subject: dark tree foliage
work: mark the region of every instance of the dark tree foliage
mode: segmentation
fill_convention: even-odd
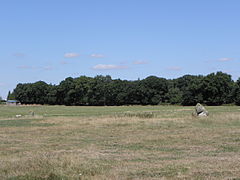
[[[46,102],[44,104],[54,105],[57,104],[57,86],[53,85],[50,85],[48,89],[47,95],[46,98]]]
[[[233,94],[233,98],[231,99],[233,99],[235,104],[238,105],[240,105],[240,77],[235,84],[234,87]]]
[[[203,98],[205,104],[210,105],[218,105],[227,104],[233,102],[232,99],[232,94],[234,86],[234,83],[230,75],[221,72],[213,73],[212,73],[208,75],[203,78],[202,86]]]
[[[203,98],[202,85],[203,76],[188,76],[184,77],[186,81],[184,82],[182,87],[180,87],[180,88],[182,92],[182,100],[181,104],[184,105],[195,105],[199,102],[201,103],[203,102]]]
[[[19,84],[17,86],[14,90],[13,95],[16,99],[25,104],[45,104],[48,102],[47,95],[49,93],[49,89],[50,85],[42,81],[39,81],[35,83]]]
[[[68,77],[57,85],[53,85],[40,81],[34,83],[18,84],[12,93],[9,93],[8,98],[12,97],[24,104],[39,104],[62,105],[92,105],[96,106],[111,105],[147,105],[170,104],[194,105],[199,102],[210,105],[217,105],[233,103],[240,105],[240,78],[236,83],[232,80],[230,75],[220,72],[212,73],[206,76],[200,76],[186,75],[176,79],[168,80],[164,78],[160,78],[155,76],[150,76],[142,80],[130,81],[117,79],[113,79],[109,76],[97,76],[93,78],[91,77],[81,76],[77,78]]]
[[[14,94],[13,93],[12,94],[10,90],[8,93],[7,100],[14,100],[15,98]]]
[[[182,102],[183,97],[183,93],[184,92],[180,91],[180,89],[176,87],[172,87],[170,88],[169,89],[169,90],[166,96],[168,99],[168,101],[167,102],[173,105],[174,104],[181,104]]]
[[[167,80],[163,78],[159,78],[155,76],[150,76],[145,79],[143,79],[140,83],[141,86],[140,87],[143,93],[142,93],[145,97],[146,98],[145,103],[146,104],[156,105],[161,103],[165,103],[167,99],[166,95],[168,92],[168,82]]]

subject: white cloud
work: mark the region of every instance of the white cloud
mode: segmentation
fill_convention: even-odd
[[[218,59],[218,61],[223,62],[232,61],[234,59],[232,58],[225,58],[227,57]]]
[[[93,68],[93,69],[98,70],[107,70],[122,69],[126,69],[129,67],[125,66],[116,65],[106,64],[97,64],[99,65],[95,65]]]
[[[64,56],[66,58],[72,58],[79,57],[81,55],[77,53],[65,53]]]
[[[171,66],[173,67],[168,67],[167,70],[174,71],[181,71],[183,69],[181,67],[175,66]]]
[[[106,57],[102,54],[91,54],[91,57],[96,58],[103,58]]]
[[[137,65],[146,64],[149,62],[140,60],[138,61],[134,61],[133,64]]]

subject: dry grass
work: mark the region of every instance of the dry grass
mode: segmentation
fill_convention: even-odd
[[[218,114],[213,114],[209,117],[205,118],[193,118],[183,108],[184,114],[180,116],[168,117],[159,115],[150,117],[126,115],[119,116],[111,115],[98,117],[94,116],[90,117],[39,117],[33,118],[29,117],[5,119],[0,121],[0,179],[17,180],[33,179],[38,180],[50,179],[57,180],[68,179],[72,180],[83,179],[236,179],[240,177],[240,113],[236,112],[226,112]]]

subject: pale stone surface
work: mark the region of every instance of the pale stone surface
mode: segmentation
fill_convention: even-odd
[[[196,107],[195,105],[195,109],[196,115],[201,117],[208,116],[209,113],[208,112],[204,107],[204,105],[203,107],[200,103],[197,103]]]
[[[208,116],[208,113],[206,112],[201,112],[201,113],[197,115],[201,117]]]

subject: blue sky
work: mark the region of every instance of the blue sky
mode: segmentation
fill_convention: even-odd
[[[97,75],[110,75],[114,78],[133,80],[153,75],[166,78],[175,78],[187,74],[200,74],[205,75],[212,72],[221,71],[231,74],[235,81],[240,75],[240,35],[240,13],[239,9],[240,5],[239,0],[162,0],[123,0],[119,1],[107,0],[43,0],[39,1],[25,0],[0,0],[0,63],[1,67],[0,86],[0,96],[6,98],[8,91],[13,89],[18,83],[33,82],[42,80],[48,83],[57,84],[68,76],[77,77],[83,75],[93,77]]]

